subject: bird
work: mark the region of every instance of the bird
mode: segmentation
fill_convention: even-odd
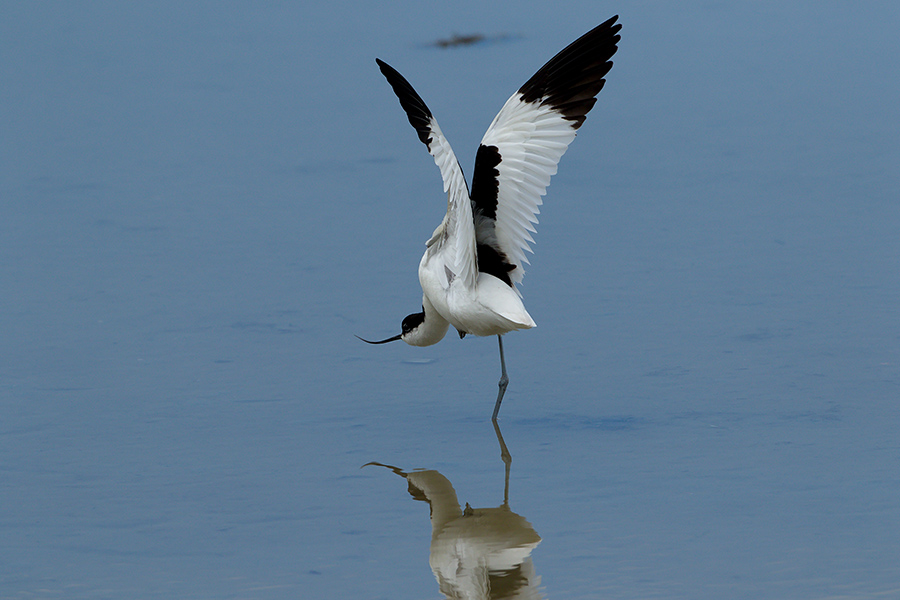
[[[498,337],[501,373],[492,419],[495,423],[509,380],[504,356],[503,335],[512,331],[529,329],[537,326],[525,308],[517,286],[522,280],[530,246],[543,196],[561,158],[594,105],[612,65],[611,57],[617,52],[621,26],[615,15],[577,39],[549,60],[508,99],[489,126],[477,150],[470,190],[457,158],[429,108],[407,80],[389,64],[377,58],[375,62],[400,101],[410,123],[439,168],[447,198],[447,213],[426,243],[426,249],[417,270],[423,293],[422,311],[408,315],[401,323],[401,334],[379,341],[361,340],[372,345],[401,340],[413,346],[430,346],[442,340],[452,324],[461,338],[468,334]]]

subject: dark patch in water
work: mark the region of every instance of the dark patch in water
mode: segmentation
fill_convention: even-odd
[[[426,46],[445,49],[508,41],[517,37],[509,34],[497,34],[489,36],[481,33],[474,33],[470,34],[454,34],[447,38],[438,39],[433,42],[426,44]]]
[[[473,45],[481,43],[489,39],[484,34],[476,33],[474,34],[454,34],[448,38],[436,40],[432,45],[441,48],[448,48]]]
[[[455,34],[447,39],[440,39],[434,42],[435,46],[444,48],[456,46],[471,45],[484,41],[485,37],[483,34],[475,34],[463,35]]]

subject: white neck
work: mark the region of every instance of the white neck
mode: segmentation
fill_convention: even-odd
[[[441,316],[433,306],[426,296],[423,295],[423,308],[425,315],[423,322],[417,327],[402,337],[403,341],[414,346],[427,346],[435,344],[441,340],[447,333],[449,326],[449,322]]]

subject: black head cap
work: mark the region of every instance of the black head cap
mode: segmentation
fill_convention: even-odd
[[[401,326],[402,336],[412,331],[422,324],[425,318],[424,308],[423,306],[423,311],[419,313],[409,314],[402,322]]]

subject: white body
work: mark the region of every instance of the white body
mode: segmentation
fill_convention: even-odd
[[[521,299],[514,289],[495,277],[485,273],[478,273],[474,287],[467,286],[462,278],[455,277],[445,286],[448,276],[439,250],[434,253],[431,246],[427,249],[420,263],[418,273],[423,292],[423,305],[426,315],[425,323],[438,316],[452,325],[460,332],[481,336],[501,335],[514,330],[532,328],[536,325],[524,306]],[[435,314],[429,314],[430,308]]]

